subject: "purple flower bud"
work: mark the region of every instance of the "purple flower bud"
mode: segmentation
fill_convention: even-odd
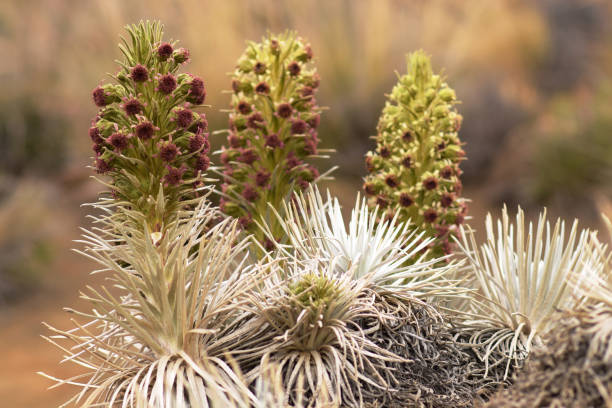
[[[300,119],[299,119],[292,121],[291,129],[291,133],[294,134],[303,134],[306,132],[307,126],[306,122]]]
[[[268,94],[270,93],[270,89],[269,85],[265,82],[264,83],[263,81],[256,85],[255,92],[257,92],[259,94]]]
[[[247,122],[247,127],[254,129],[256,129],[262,125],[263,125],[264,120],[262,114],[258,112],[254,112],[248,117]]]
[[[178,126],[185,129],[190,126],[193,121],[194,116],[192,111],[188,109],[184,108],[183,109],[177,110],[176,113],[176,122]]]
[[[96,126],[94,126],[89,129],[89,135],[93,143],[99,144],[103,142],[103,140],[101,136],[100,131]]]
[[[307,44],[305,47],[305,52],[307,59],[307,60],[311,60],[313,57],[313,52],[310,44]]]
[[[279,139],[278,134],[274,133],[274,134],[267,135],[265,139],[265,146],[273,148],[282,148],[283,146],[283,142]]]
[[[372,156],[367,155],[365,159],[366,169],[368,172],[372,172],[374,169],[373,159]]]
[[[402,165],[407,168],[410,168],[412,163],[412,158],[410,155],[406,155],[402,160]]]
[[[278,116],[285,119],[290,117],[293,113],[293,109],[289,103],[283,103],[279,105],[278,104],[277,110],[276,112]]]
[[[269,180],[271,176],[270,173],[264,170],[261,170],[256,173],[255,178],[255,182],[258,187],[266,187]]]
[[[405,142],[409,142],[411,141],[413,137],[411,131],[408,130],[404,132],[402,136],[402,140]]]
[[[264,240],[263,245],[265,250],[270,251],[274,250],[274,249],[276,246],[276,244],[271,240],[267,237],[265,237]]]
[[[220,155],[220,159],[221,161],[224,165],[228,165],[230,161],[229,151],[228,153],[228,151],[224,149]]]
[[[254,149],[250,148],[248,149],[244,149],[238,159],[241,162],[250,165],[254,163],[258,158],[258,157]]]
[[[310,86],[304,86],[300,91],[302,97],[307,98],[313,95],[314,95],[314,89]]]
[[[133,81],[138,83],[140,82],[144,82],[148,80],[148,71],[146,67],[140,64],[134,66],[131,70],[130,76]]]
[[[95,105],[99,107],[103,107],[109,104],[110,102],[106,95],[105,90],[101,87],[99,86],[93,90],[92,95]]]
[[[437,145],[437,150],[440,151],[445,149],[446,145],[444,142],[441,142],[441,143]]]
[[[454,193],[458,195],[461,195],[462,189],[463,188],[462,183],[460,180],[456,180],[458,181],[454,184],[453,189]]]
[[[204,83],[202,79],[198,77],[194,77],[191,82],[189,92],[188,90],[187,100],[197,105],[204,103],[206,95],[206,91]]]
[[[291,76],[295,77],[296,76],[300,74],[301,70],[301,68],[298,62],[294,61],[290,63],[287,68]]]
[[[174,143],[170,142],[165,142],[160,145],[159,151],[159,155],[163,161],[167,162],[171,162],[172,161],[176,158],[179,153],[179,149],[178,148]]]
[[[318,140],[315,135],[315,137],[310,137],[305,139],[304,142],[304,152],[309,155],[316,155],[317,153],[317,148]]]
[[[164,185],[169,186],[167,185],[174,186],[180,184],[182,181],[182,177],[186,170],[183,164],[180,168],[176,168],[171,166],[167,166],[167,174],[163,177]]]
[[[244,141],[243,139],[236,134],[234,133],[230,133],[232,134],[228,135],[228,140],[230,147],[234,148],[238,148],[242,146]]]
[[[199,133],[191,136],[189,140],[189,150],[190,152],[194,152],[198,151],[205,145],[206,139],[203,135]]]
[[[183,48],[179,48],[174,54],[174,61],[179,64],[187,63],[189,61],[190,57],[190,53],[188,49]]]
[[[175,77],[171,74],[168,74],[161,76],[158,81],[158,87],[157,89],[161,92],[165,94],[169,94],[173,92],[176,88],[177,86],[177,82]]]
[[[257,61],[253,69],[255,73],[256,74],[261,75],[265,73],[266,71],[266,65],[262,62]]]
[[[252,217],[249,215],[246,215],[239,217],[238,221],[241,227],[246,230],[252,223]]]
[[[453,173],[452,167],[450,166],[445,166],[440,172],[441,177],[445,179],[449,179],[452,177]]]
[[[209,157],[205,154],[200,154],[196,160],[195,166],[194,167],[196,171],[199,171],[204,172],[208,169],[210,165],[210,161]]]
[[[390,149],[386,146],[382,146],[380,149],[380,156],[386,159],[390,157],[391,155]]]
[[[242,195],[247,201],[252,202],[256,201],[259,198],[259,194],[257,192],[253,187],[249,185],[245,185],[243,191],[242,190]]]
[[[207,131],[208,129],[208,123],[206,118],[204,114],[201,114],[200,119],[195,123],[195,127],[194,129],[195,133],[202,133]]]
[[[112,170],[112,168],[111,164],[103,159],[99,158],[95,161],[96,172],[99,174],[104,174]]]
[[[385,177],[385,182],[389,187],[394,188],[398,186],[399,184],[398,178],[394,175],[390,174]]]
[[[152,123],[148,121],[144,122],[142,122],[138,124],[135,128],[135,133],[138,138],[143,141],[149,140],[153,137],[155,129]]]
[[[440,202],[442,206],[442,207],[447,208],[451,206],[454,200],[454,199],[453,195],[448,193],[444,193],[441,198]]]
[[[289,170],[294,168],[302,164],[302,161],[297,158],[294,153],[295,152],[290,152],[287,156],[287,160],[286,161],[287,167]]]
[[[455,218],[454,224],[458,226],[464,223],[464,216],[460,214],[457,214]]]
[[[119,132],[116,132],[111,135],[108,139],[108,143],[112,145],[116,151],[122,151],[127,148],[129,143],[127,135],[124,134]]]
[[[438,187],[438,180],[434,177],[427,177],[423,182],[423,186],[428,190],[432,190]]]
[[[387,207],[389,203],[388,199],[384,196],[382,195],[378,195],[376,200],[376,204],[381,208],[383,208],[383,209]]]
[[[363,188],[367,196],[372,196],[376,195],[377,190],[374,184],[372,183],[364,183]]]
[[[231,85],[234,92],[234,93],[238,93],[240,90],[240,82],[238,81],[239,80],[233,79]]]
[[[432,223],[437,219],[438,215],[435,209],[430,208],[424,212],[424,218],[426,222]]]
[[[141,112],[143,108],[142,104],[135,98],[131,98],[124,102],[123,107],[124,110],[128,116],[133,116],[137,114],[142,113]]]
[[[251,105],[247,102],[243,100],[244,101],[240,101],[237,106],[237,110],[242,114],[245,115],[249,114],[252,110]]]
[[[414,202],[413,198],[407,193],[401,193],[399,198],[399,202],[402,207],[407,207],[411,206]]]
[[[92,148],[93,150],[96,154],[96,156],[100,156],[103,152],[104,150],[104,146],[101,144],[96,144],[98,143],[94,144]]]
[[[166,42],[160,45],[157,49],[158,56],[159,56],[162,61],[166,60],[168,58],[172,55],[173,51],[173,49],[172,45]]]

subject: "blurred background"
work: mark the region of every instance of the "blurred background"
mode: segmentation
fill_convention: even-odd
[[[74,391],[69,385],[45,392],[51,381],[34,374],[39,370],[63,378],[80,372],[69,364],[58,364],[62,353],[40,338],[43,320],[64,329],[72,326],[61,307],[86,307],[78,298],[78,290],[89,284],[101,284],[104,277],[88,275],[96,266],[68,249],[78,246],[79,226],[89,226],[82,203],[94,201],[102,187],[90,179],[90,141],[87,132],[96,110],[89,93],[110,72],[116,72],[117,44],[124,25],[144,19],[160,19],[165,25],[166,37],[177,39],[191,51],[192,61],[187,70],[203,77],[208,87],[208,117],[212,130],[226,127],[228,75],[248,40],[259,40],[266,31],[294,29],[311,42],[322,81],[318,97],[320,104],[328,107],[322,118],[320,134],[323,146],[337,149],[332,162],[340,166],[330,187],[348,205],[352,202],[365,174],[363,155],[374,146],[372,139],[385,95],[396,81],[395,71],[405,72],[405,54],[420,47],[432,56],[435,70],[443,70],[462,103],[458,108],[465,120],[461,133],[468,159],[463,165],[466,197],[471,199],[471,225],[480,230],[487,210],[499,215],[503,203],[514,209],[519,203],[534,218],[544,205],[554,217],[579,218],[583,227],[599,228],[599,213],[610,207],[612,166],[612,40],[609,0],[451,0],[315,0],[311,1],[245,0],[204,1],[190,0],[4,0],[0,2],[0,298],[0,346],[4,356],[0,377],[0,405],[14,407],[55,407]],[[213,137],[213,145],[220,146],[222,139]]]

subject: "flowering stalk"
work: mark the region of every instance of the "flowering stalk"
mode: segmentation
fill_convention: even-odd
[[[124,57],[119,72],[113,76],[115,83],[98,86],[92,93],[94,103],[100,108],[89,131],[95,154],[95,168],[98,173],[110,176],[111,202],[124,205],[145,215],[148,224],[158,231],[180,207],[184,201],[195,198],[203,180],[202,175],[209,167],[209,146],[206,116],[193,110],[204,102],[206,94],[203,79],[185,73],[177,74],[179,67],[189,61],[189,52],[183,48],[175,49],[175,43],[162,42],[162,25],[158,22],[141,23],[127,27],[128,39],[123,38],[119,47]],[[160,206],[158,196],[164,196]]]
[[[454,91],[437,75],[432,72],[430,60],[421,50],[408,56],[408,73],[400,77],[388,98],[377,127],[377,149],[366,154],[366,166],[369,173],[363,186],[372,209],[376,206],[385,209],[387,218],[393,218],[395,212],[399,212],[399,219],[403,221],[410,220],[415,227],[424,229],[427,235],[437,238],[432,244],[430,256],[434,258],[451,252],[450,238],[456,234],[457,226],[463,223],[466,212],[465,202],[460,196],[462,188],[459,165],[464,155],[457,133],[462,119],[454,107],[456,103]]]
[[[259,43],[250,43],[241,57],[233,74],[230,125],[227,138],[228,144],[221,151],[221,160],[224,165],[224,182],[222,192],[221,208],[226,214],[239,218],[243,227],[268,249],[273,247],[272,243],[258,227],[255,221],[268,223],[276,240],[282,238],[282,229],[268,210],[268,203],[279,210],[284,199],[291,195],[295,188],[303,189],[321,176],[317,169],[305,161],[321,152],[317,147],[319,140],[317,134],[321,110],[316,104],[314,93],[319,84],[319,77],[311,63],[312,53],[311,48],[292,32],[279,35],[269,35]]]

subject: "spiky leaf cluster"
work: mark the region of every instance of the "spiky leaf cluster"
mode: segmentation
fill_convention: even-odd
[[[67,382],[81,386],[82,390],[69,401],[88,406],[206,407],[211,400],[219,401],[217,407],[228,406],[248,407],[249,403],[237,404],[241,400],[251,401],[254,397],[239,376],[228,353],[237,347],[244,334],[247,318],[240,305],[246,301],[246,294],[261,278],[266,269],[260,265],[246,266],[243,250],[248,244],[247,240],[238,241],[240,231],[236,221],[225,220],[209,229],[205,229],[219,214],[203,201],[195,210],[182,213],[178,220],[169,225],[158,240],[152,238],[150,226],[143,220],[144,230],[107,218],[114,225],[100,233],[108,235],[111,230],[117,239],[90,231],[85,234],[87,246],[84,254],[102,265],[101,272],[111,274],[116,290],[90,288],[82,297],[92,303],[92,310],[86,313],[74,312],[91,320],[84,325],[75,321],[76,329],[65,331],[51,328],[57,335],[49,339],[65,351],[67,359],[86,368],[86,373],[69,380],[57,380],[60,384]]]
[[[291,401],[297,401],[306,396],[310,402],[317,402],[319,395],[326,395],[332,403],[353,407],[362,407],[364,394],[362,383],[381,392],[391,387],[378,372],[384,369],[386,361],[403,361],[399,357],[375,345],[358,326],[357,321],[377,314],[365,280],[354,280],[350,274],[336,275],[333,263],[325,268],[315,261],[305,265],[292,262],[276,275],[267,281],[259,293],[254,296],[252,306],[255,314],[259,316],[260,322],[273,337],[262,341],[261,348],[264,352],[261,362],[268,361],[279,366],[284,386]],[[249,375],[257,379],[262,369],[261,365],[254,368]],[[305,382],[301,386],[300,378]]]
[[[519,207],[515,224],[511,224],[507,210],[504,206],[501,220],[497,221],[496,230],[490,213],[486,219],[487,242],[478,246],[472,230],[463,231],[460,250],[468,260],[468,271],[472,286],[477,289],[470,301],[460,305],[455,317],[460,328],[461,336],[467,337],[479,358],[484,364],[483,376],[493,375],[493,380],[506,380],[511,369],[521,366],[534,344],[539,345],[543,336],[554,326],[551,317],[557,310],[574,309],[584,302],[585,298],[571,282],[585,280],[592,275],[592,268],[598,262],[588,230],[579,231],[576,220],[567,235],[565,223],[558,219],[553,228],[546,219],[546,211],[540,214],[537,225],[526,224],[523,212]]]
[[[334,262],[337,274],[341,275],[350,271],[354,280],[364,279],[371,283],[372,288],[384,288],[388,291],[397,291],[417,297],[448,296],[458,295],[461,291],[457,286],[457,282],[450,277],[458,268],[458,264],[445,262],[447,257],[429,259],[427,247],[434,239],[425,237],[425,232],[415,230],[409,222],[405,223],[397,222],[397,214],[393,219],[378,221],[379,208],[369,209],[365,201],[358,197],[351,212],[348,228],[346,227],[339,202],[328,193],[325,201],[316,186],[312,186],[307,192],[299,193],[289,204],[285,204],[284,217],[277,213],[278,220],[288,238],[288,245],[279,245],[280,250],[285,256],[303,261],[315,259],[328,263]]]
[[[317,106],[314,94],[319,84],[319,78],[313,65],[311,48],[292,32],[279,35],[268,35],[259,43],[251,42],[239,60],[236,68],[232,75],[232,94],[229,132],[226,145],[221,152],[221,160],[224,165],[224,182],[222,189],[224,196],[220,206],[226,214],[239,218],[243,226],[267,247],[271,248],[264,235],[253,221],[262,220],[268,212],[268,203],[279,209],[283,200],[295,189],[303,189],[319,177],[319,171],[307,160],[319,154],[317,128],[319,124],[321,109]],[[282,238],[272,218],[271,227],[277,239]]]
[[[366,166],[369,173],[365,180],[364,188],[372,208],[376,206],[386,209],[388,218],[393,218],[395,212],[399,212],[399,219],[403,221],[411,220],[415,226],[426,231],[427,236],[436,238],[430,253],[433,258],[450,253],[450,238],[455,235],[456,227],[463,223],[466,212],[465,201],[460,198],[462,187],[459,177],[461,173],[459,165],[464,155],[458,135],[461,119],[454,106],[457,102],[453,91],[441,76],[433,73],[429,57],[419,50],[407,57],[408,72],[400,77],[388,98],[377,126],[376,150],[366,154]]]
[[[196,112],[194,108],[203,103],[206,93],[203,80],[186,73],[177,74],[178,69],[189,60],[189,52],[183,48],[176,49],[176,43],[163,42],[162,24],[155,22],[142,22],[127,27],[128,35],[119,46],[123,56],[118,74],[112,76],[113,82],[98,86],[93,92],[93,101],[100,109],[93,122],[89,132],[94,145],[96,172],[110,176],[110,189],[115,201],[128,205],[146,215],[147,221],[157,232],[182,201],[194,198],[197,194],[196,189],[203,182],[202,174],[209,167],[207,122],[204,114]],[[165,199],[161,209],[156,200],[162,189]]]

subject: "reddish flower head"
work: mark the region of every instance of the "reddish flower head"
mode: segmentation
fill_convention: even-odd
[[[249,165],[253,164],[258,158],[258,157],[254,149],[244,149],[238,159],[239,161]]]
[[[242,114],[245,115],[249,114],[252,110],[251,105],[245,101],[240,101],[237,106],[237,110]]]
[[[432,190],[438,187],[438,180],[434,177],[427,177],[423,182],[423,186],[428,190]]]
[[[424,218],[426,222],[432,223],[437,219],[438,215],[435,209],[429,209],[424,212]]]
[[[283,144],[276,133],[265,136],[266,137],[265,146],[273,148],[282,148]]]
[[[99,174],[103,174],[108,172],[112,170],[112,168],[111,164],[103,159],[99,158],[95,161],[96,172]]]
[[[183,109],[177,110],[176,113],[176,122],[178,126],[185,129],[186,128],[190,126],[193,121],[194,116],[192,111],[188,109],[184,108]]]
[[[99,86],[93,90],[92,95],[95,105],[99,107],[103,107],[109,104],[110,103],[103,88]]]
[[[255,65],[253,69],[254,73],[259,75],[264,74],[266,71],[266,66],[263,62],[259,62],[259,60]]]
[[[300,119],[299,119],[292,121],[291,129],[291,133],[294,134],[303,134],[306,132],[307,126],[306,122]]]
[[[89,129],[89,136],[91,139],[93,143],[99,144],[103,142],[103,140],[101,136],[100,131],[96,126],[94,126]]]
[[[200,171],[202,172],[206,171],[209,167],[210,165],[210,161],[209,157],[205,154],[200,154],[197,159],[194,167],[196,171]]]
[[[258,112],[254,112],[248,117],[247,122],[247,127],[254,129],[258,128],[259,126],[263,125],[264,120],[262,114]]]
[[[448,193],[444,193],[441,198],[440,202],[442,206],[443,207],[447,208],[451,206],[454,200],[454,199],[453,195]]]
[[[293,109],[289,103],[283,103],[279,105],[278,104],[277,110],[276,112],[278,116],[285,119],[290,117],[293,112]]]
[[[128,116],[133,116],[142,112],[143,107],[141,103],[135,98],[131,98],[124,102],[123,107],[124,110]]]
[[[112,145],[116,151],[122,151],[128,147],[129,141],[127,135],[124,134],[119,132],[116,132],[111,135],[108,139],[108,143]]]
[[[366,195],[371,196],[377,195],[376,194],[377,190],[374,184],[372,183],[365,183],[363,187],[366,194]]]
[[[412,158],[410,155],[406,155],[402,160],[402,165],[407,168],[410,168],[412,163]]]
[[[255,182],[258,187],[266,187],[271,176],[270,173],[264,170],[261,170],[256,173],[255,178]]]
[[[159,154],[162,160],[166,162],[170,162],[174,160],[177,156],[179,154],[179,150],[178,148],[174,143],[170,142],[165,142],[167,143],[162,143],[159,150]]]
[[[259,94],[268,94],[270,93],[270,89],[269,85],[265,82],[262,81],[255,87],[255,91]]]
[[[171,56],[173,52],[173,48],[171,44],[164,42],[157,49],[158,56],[159,56],[161,60],[165,60]]]
[[[187,63],[189,61],[190,57],[190,53],[188,49],[184,48],[180,48],[175,52],[174,57],[174,61],[179,64]]]
[[[390,149],[386,146],[382,146],[380,149],[380,156],[386,159],[387,157],[388,159],[391,155]]]
[[[450,166],[445,166],[441,171],[440,173],[441,177],[445,179],[449,179],[452,177],[453,173],[452,167]]]
[[[408,130],[404,132],[402,136],[402,140],[405,142],[409,142],[413,139],[412,132]]]
[[[407,193],[401,193],[400,195],[399,202],[402,207],[407,207],[411,206],[414,202],[413,198]]]
[[[194,77],[191,82],[190,87],[187,98],[188,101],[198,105],[204,103],[206,95],[206,91],[204,83],[202,79],[198,77]]]
[[[173,186],[181,183],[183,175],[187,169],[183,166],[176,168],[171,166],[167,166],[167,173],[164,177],[164,184]]]
[[[389,187],[394,188],[398,186],[399,184],[398,178],[394,175],[392,174],[385,176],[385,182]]]
[[[252,202],[256,201],[259,198],[259,194],[257,192],[253,187],[249,185],[245,185],[243,191],[242,190],[242,195],[247,201]]]
[[[287,68],[291,76],[295,76],[294,77],[300,74],[301,70],[301,68],[298,62],[294,61],[290,63]]]
[[[243,144],[243,140],[241,137],[234,133],[228,135],[228,142],[231,148],[238,148],[242,146]]]
[[[142,122],[138,124],[135,128],[135,133],[138,138],[143,141],[151,139],[153,137],[155,129],[152,123],[148,121],[144,122]]]
[[[158,87],[157,89],[161,92],[165,94],[169,94],[173,92],[176,88],[177,86],[177,82],[175,77],[171,74],[168,74],[161,76],[158,81]]]
[[[199,134],[192,135],[189,140],[189,148],[190,152],[195,152],[200,150],[205,144],[207,140],[206,139],[202,134],[198,133]]]
[[[148,71],[146,67],[140,64],[138,64],[131,69],[130,76],[133,81],[138,83],[147,81],[148,77]]]

